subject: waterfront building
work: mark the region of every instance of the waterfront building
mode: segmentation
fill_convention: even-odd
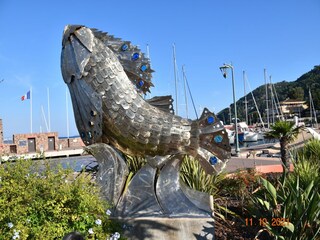
[[[18,134],[14,134],[10,143],[5,143],[3,139],[3,128],[2,119],[0,119],[0,156],[7,155],[15,155],[15,154],[19,155],[23,154],[36,153],[41,154],[45,152],[52,151],[56,151],[82,148],[84,145],[80,137],[64,138],[58,138],[58,132],[33,133]]]

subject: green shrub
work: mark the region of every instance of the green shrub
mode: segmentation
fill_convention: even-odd
[[[250,194],[258,187],[258,183],[259,177],[258,173],[253,168],[249,168],[244,170],[239,170],[225,178],[224,181],[219,184],[219,188],[221,188],[221,191],[223,195],[232,197],[238,200],[244,201],[250,198]]]
[[[260,232],[265,230],[276,239],[296,240],[304,239],[308,240],[319,239],[320,233],[320,208],[319,177],[314,177],[319,168],[319,164],[312,163],[304,158],[300,158],[294,165],[294,172],[286,176],[284,180],[276,187],[265,179],[261,179],[262,185],[262,189],[253,195],[252,198],[253,205],[250,209],[252,216],[256,218],[256,223],[261,225],[263,228]],[[286,219],[283,223],[277,219],[281,220]],[[311,177],[307,176],[309,170]]]
[[[65,234],[73,231],[77,231],[90,239],[104,239],[118,229],[115,223],[111,222],[106,212],[110,207],[107,202],[101,199],[99,193],[99,189],[88,175],[80,174],[76,177],[72,170],[65,170],[61,168],[51,169],[48,163],[41,167],[30,160],[20,160],[16,162],[0,165],[0,239],[33,239],[61,239]]]
[[[314,162],[318,163],[320,158],[320,140],[315,139],[311,139],[306,143],[302,149],[302,150],[299,154],[298,158],[301,157],[302,157],[312,162]]]
[[[288,177],[289,181],[291,182],[295,182],[297,178],[299,178],[300,184],[300,186],[304,189],[306,189],[309,184],[313,181],[316,186],[320,186],[320,173],[319,168],[320,170],[320,164],[314,161],[311,161],[304,156],[300,156],[298,159],[293,162],[294,170]]]

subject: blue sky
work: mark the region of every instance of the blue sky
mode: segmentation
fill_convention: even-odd
[[[181,67],[184,66],[198,112],[204,106],[217,113],[232,102],[232,93],[231,74],[226,80],[222,77],[219,67],[224,63],[233,63],[235,73],[236,99],[243,97],[243,88],[242,71],[245,70],[252,90],[264,83],[263,71],[266,67],[268,76],[272,75],[273,82],[292,81],[319,64],[320,42],[320,0],[272,0],[264,1],[240,0],[218,1],[210,0],[158,1],[136,0],[111,1],[105,0],[84,1],[80,0],[31,1],[0,0],[0,80],[5,79],[0,84],[0,116],[3,120],[5,137],[10,139],[13,133],[30,133],[30,109],[29,100],[21,101],[20,97],[32,87],[33,93],[33,131],[38,132],[46,128],[41,106],[48,122],[47,88],[50,92],[51,131],[58,131],[60,136],[67,136],[66,111],[66,88],[61,76],[60,65],[61,42],[63,29],[66,24],[81,24],[108,32],[139,46],[144,52],[149,44],[152,66],[155,71],[153,81],[155,86],[152,90],[152,96],[174,94],[174,74],[172,45],[175,44],[179,79],[178,97],[179,115],[186,116],[185,111]],[[74,121],[71,104],[69,100],[70,135],[78,134]],[[195,114],[190,109],[189,117],[194,118]]]

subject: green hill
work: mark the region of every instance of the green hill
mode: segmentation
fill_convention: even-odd
[[[315,108],[315,109],[320,110],[320,65],[317,65],[310,71],[304,74],[295,81],[291,82],[284,81],[273,84],[278,98],[280,102],[286,99],[305,100],[309,107],[309,88],[310,88]],[[257,104],[259,110],[264,120],[266,119],[266,100],[265,85],[262,85],[252,91]],[[251,93],[247,94],[249,124],[253,123],[260,122],[253,99]],[[237,102],[237,111],[238,117],[241,121],[245,121],[245,97],[241,97]],[[217,114],[218,116],[225,124],[229,124],[230,122],[229,108],[225,108]],[[230,104],[232,117],[234,117],[234,109],[233,104]],[[269,109],[271,108],[270,91],[268,91],[269,105]],[[302,116],[306,114],[306,112],[302,112]]]

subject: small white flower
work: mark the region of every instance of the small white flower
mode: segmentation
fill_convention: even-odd
[[[20,234],[20,230],[18,230],[14,229],[13,231],[14,233],[14,237],[13,235],[12,239],[20,239],[19,232]]]
[[[108,209],[106,212],[107,215],[111,215],[112,212]]]
[[[111,238],[116,240],[120,238],[120,234],[117,232],[115,232],[111,237]]]
[[[65,183],[68,183],[68,180],[65,180]]]
[[[94,232],[92,228],[91,227],[88,231],[88,233],[92,235],[93,233],[94,235]]]
[[[115,237],[120,238],[120,233],[117,232],[113,235],[115,235]]]
[[[30,219],[26,219],[26,222],[29,223],[32,221]]]
[[[101,219],[98,219],[94,222],[98,225],[101,225],[102,223]]]
[[[9,228],[12,228],[14,226],[12,222],[10,222],[7,224]]]

